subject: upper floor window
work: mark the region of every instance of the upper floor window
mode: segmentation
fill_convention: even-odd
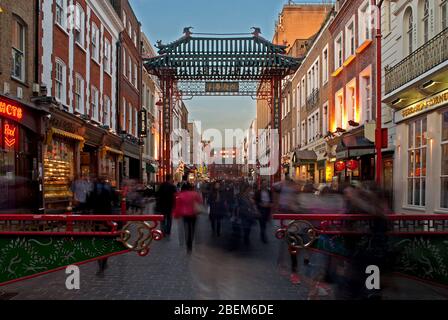
[[[12,63],[11,76],[21,81],[25,81],[25,46],[26,28],[24,24],[17,19],[14,19],[12,29]]]
[[[335,57],[334,55],[335,61],[335,69],[337,69],[341,67],[343,62],[343,55],[342,36],[342,32],[337,38],[335,41]]]
[[[127,49],[123,48],[123,74],[126,78],[127,76],[127,65],[126,50]]]
[[[80,112],[84,106],[84,82],[83,78],[79,75],[76,75],[75,80],[75,90],[74,94],[75,98],[75,103],[74,107],[75,111],[76,111]]]
[[[111,127],[111,114],[110,116],[111,108],[111,102],[109,97],[108,96],[104,96],[104,102],[102,116],[102,121],[103,125],[107,125],[107,126]]]
[[[427,0],[423,0],[422,6],[423,4],[422,11],[422,19],[423,29],[422,27],[423,35],[423,43],[427,43],[429,40],[430,27],[429,20],[430,11],[429,8],[429,1]]]
[[[133,80],[132,75],[132,60],[130,55],[128,55],[128,78],[131,83],[132,83]]]
[[[328,51],[328,46],[323,50],[322,55],[322,70],[323,82],[324,84],[328,82],[329,76]]]
[[[55,20],[57,24],[58,24],[65,29],[66,27],[67,21],[67,17],[66,12],[67,4],[66,0],[56,0],[55,5],[56,5],[55,12]]]
[[[123,9],[123,25],[126,26],[127,22],[127,17],[125,12]]]
[[[92,54],[92,58],[96,61],[98,62],[99,60],[99,31],[97,26],[95,25],[97,24],[92,23],[91,40]]]
[[[346,28],[346,34],[345,38],[346,42],[345,56],[346,60],[350,56],[355,54],[355,30],[354,19],[352,19]]]
[[[79,4],[76,5],[75,16],[75,31],[74,29],[75,37],[75,41],[82,47],[84,47],[85,43],[85,16],[84,12],[82,8]]]
[[[404,31],[405,29],[405,46],[406,54],[408,55],[412,53],[414,48],[413,34],[414,32],[414,21],[413,16],[412,9],[409,7],[405,13],[405,26]]]
[[[138,76],[138,71],[137,64],[135,64],[134,67],[133,79],[133,83],[136,89],[138,86],[137,80]]]
[[[370,6],[370,0],[366,0],[359,10],[358,15],[359,40],[360,44],[361,44],[367,40],[368,40],[372,39],[372,35],[371,28],[372,28],[371,23],[372,20]]]
[[[62,103],[66,104],[66,66],[61,60],[57,59],[55,65],[55,95],[56,99]]]
[[[111,45],[109,41],[110,40],[105,39],[104,44],[104,53],[103,62],[104,70],[108,73],[112,72],[111,71]]]
[[[99,102],[99,97],[98,90],[96,87],[92,86],[91,91],[91,105],[90,116],[94,119],[98,119],[98,114],[99,108],[98,110]]]

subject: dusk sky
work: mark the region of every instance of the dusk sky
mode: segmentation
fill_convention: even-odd
[[[182,36],[183,27],[193,26],[193,32],[204,33],[238,33],[251,32],[250,28],[254,26],[260,27],[262,31],[262,36],[271,41],[272,39],[275,23],[283,5],[289,1],[283,0],[161,0],[130,0],[136,14],[142,24],[143,30],[153,45],[158,39],[166,43],[172,42]],[[256,102],[249,97],[217,97],[207,98],[195,97],[194,99],[185,101],[190,113],[190,120],[201,120],[203,128],[216,128],[221,130],[227,128],[236,128],[247,129],[256,115]]]

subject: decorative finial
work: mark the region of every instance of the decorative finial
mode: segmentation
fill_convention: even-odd
[[[250,28],[254,30],[252,34],[256,37],[258,37],[261,33],[261,28],[257,27],[251,27],[253,28]]]
[[[183,30],[183,32],[187,37],[191,36],[192,32],[191,33],[191,29],[193,29],[193,27],[185,27]]]

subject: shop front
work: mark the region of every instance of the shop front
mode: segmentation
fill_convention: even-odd
[[[31,105],[26,105],[13,99],[0,95],[0,208],[0,212],[15,213],[26,213],[37,212],[42,206],[42,195],[40,186],[41,182],[42,162],[41,151],[43,132],[43,118],[47,113]]]
[[[104,136],[100,150],[100,176],[110,183],[113,188],[119,188],[120,171],[119,173],[120,164],[123,164],[124,154],[121,148],[121,139],[117,136],[109,133]]]
[[[140,158],[141,160],[141,147],[138,142],[138,139],[131,137],[128,134],[124,139],[122,146],[123,154],[124,152],[123,162],[120,169],[121,173],[121,179],[129,179],[133,180],[140,181],[141,177],[142,169]]]
[[[343,135],[340,139],[336,149],[336,160],[334,164],[334,174],[337,178],[337,182],[342,183],[350,183],[354,181],[374,181],[375,177],[375,148],[374,143],[365,138],[362,130],[360,133]]]
[[[402,213],[448,213],[448,89],[429,96],[422,100],[399,110],[395,111],[394,118],[396,125],[396,147],[394,161],[393,181],[395,190],[401,189],[404,191],[394,193],[394,203],[395,211]]]
[[[294,175],[296,180],[316,182],[317,158],[317,153],[313,150],[296,150],[292,158],[292,162],[294,167],[295,175]]]

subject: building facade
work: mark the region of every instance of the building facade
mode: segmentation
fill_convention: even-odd
[[[0,194],[0,211],[23,213],[41,212],[43,205],[42,183],[43,179],[42,170],[43,164],[42,149],[48,112],[34,103],[34,97],[38,95],[41,89],[38,83],[38,65],[36,61],[38,54],[36,42],[36,14],[37,9],[35,1],[29,1],[21,0],[17,1],[5,0],[0,3],[0,75]]]
[[[383,32],[384,38],[383,51],[384,81],[383,110],[388,111],[393,115],[393,135],[395,151],[393,162],[394,209],[397,213],[448,213],[448,186],[447,182],[448,136],[448,114],[447,110],[448,102],[448,2],[439,0],[427,1],[423,0],[401,1],[386,1],[383,10]]]
[[[122,139],[118,136],[117,119],[117,104],[118,100],[117,81],[117,57],[116,44],[123,26],[109,2],[92,0],[72,1],[41,0],[38,26],[39,37],[41,44],[38,49],[40,61],[39,82],[43,88],[45,98],[38,99],[39,104],[48,106],[51,113],[43,149],[44,173],[44,198],[46,211],[70,209],[72,202],[71,182],[78,177],[105,178],[115,187],[119,187],[120,175],[119,167],[122,162]]]

